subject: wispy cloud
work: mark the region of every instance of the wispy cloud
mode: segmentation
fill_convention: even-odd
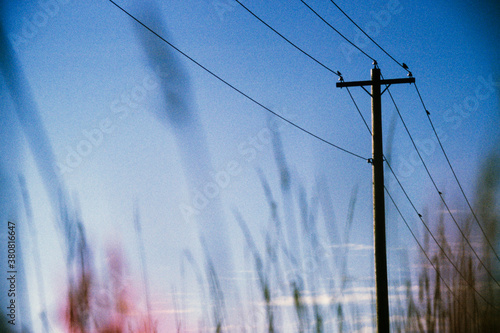
[[[368,251],[373,251],[373,247],[372,245],[353,243],[350,243],[346,244],[338,244],[330,245],[329,247],[332,249],[347,249],[350,251],[365,251],[370,250]]]

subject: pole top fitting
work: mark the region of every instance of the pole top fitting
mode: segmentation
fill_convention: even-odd
[[[343,76],[342,75],[340,71],[337,71],[335,74],[340,78],[338,79],[340,82],[344,82]]]
[[[374,68],[378,68],[378,64],[376,60],[373,61]]]

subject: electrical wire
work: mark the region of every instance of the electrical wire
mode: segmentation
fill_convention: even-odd
[[[401,121],[408,135],[417,154],[423,165],[426,172],[438,194],[446,209],[448,213],[457,227],[460,233],[480,263],[496,284],[500,287],[500,284],[487,267],[474,248],[460,226],[456,220],[444,198],[442,193],[439,189],[426,164],[406,124],[392,95],[390,91],[389,87],[387,87],[387,91],[395,107]]]
[[[497,259],[500,261],[500,257],[492,244],[472,207],[472,206],[462,186],[447,154],[431,119],[430,114],[424,102],[416,83],[414,85],[421,103],[425,111],[432,129],[437,139],[439,145],[442,151],[455,179],[466,202],[468,207],[472,214],[484,237]],[[398,61],[361,28],[355,21],[332,0],[330,0],[358,29],[389,57],[397,64],[408,72],[410,76],[412,75],[407,65]],[[456,222],[450,210],[444,200],[434,181],[431,176],[431,179],[446,207],[463,236],[464,236],[462,231]],[[465,238],[472,250],[483,266],[488,272],[491,275],[471,245],[467,238]],[[417,152],[424,165],[427,172],[430,176],[429,172],[418,150]],[[417,149],[415,145],[412,138],[412,141],[416,149]],[[497,284],[499,282],[494,279]],[[392,96],[389,91],[388,91],[391,96],[392,100]],[[398,110],[398,114],[401,116]],[[356,108],[359,110],[355,104]],[[406,130],[408,130],[405,125]]]
[[[295,44],[288,39],[271,26],[263,20],[247,7],[237,0],[233,0],[236,2],[249,13],[271,30],[292,46],[302,53],[308,57],[327,70],[336,75],[341,78],[341,76],[340,72],[332,70],[332,69],[321,62],[311,55]]]
[[[387,85],[387,90],[395,106],[399,116],[404,125],[405,128],[431,180],[439,194],[441,199],[460,232],[463,237],[483,267],[494,281],[500,286],[500,285],[485,265],[458,224],[437,186],[426,165],[406,125],[391,93]],[[455,269],[466,282],[468,281],[458,268],[451,260],[423,220],[421,215],[418,211],[402,186],[399,180],[390,166],[389,162],[386,159],[386,162],[394,176],[397,180],[403,191],[420,218],[425,227],[445,256]],[[398,61],[392,56],[372,38],[357,24],[332,0],[331,1],[354,25],[378,47],[397,64],[408,72],[410,76],[412,75],[407,65]],[[376,62],[374,58],[370,56],[353,43],[330,24],[318,13],[304,1],[300,1],[333,30],[337,33],[366,56]],[[350,91],[347,89],[349,95],[369,132],[372,133]],[[486,303],[495,308],[490,302],[488,302],[469,282],[469,285]],[[415,86],[428,117],[429,114],[422,99],[417,87]],[[425,252],[411,230],[410,231],[427,258],[429,259]],[[447,160],[451,168],[451,164],[438,138],[440,144],[445,154]],[[470,204],[467,198],[466,200],[472,212]],[[452,170],[457,181],[456,173]],[[480,225],[475,214],[473,213],[479,225]],[[483,233],[486,236],[482,227],[480,226]],[[435,267],[433,266],[437,274],[439,274]],[[464,195],[465,195],[461,186],[459,185]],[[435,131],[432,121],[431,125]],[[491,247],[491,243],[488,239],[488,242]],[[396,205],[397,210],[401,214],[399,210]],[[388,192],[391,199],[392,201],[392,198]],[[495,251],[495,255],[498,257]],[[403,219],[405,218],[401,215]]]
[[[424,220],[422,216],[418,211],[416,207],[406,191],[403,186],[390,164],[387,160],[385,160],[386,164],[399,185],[405,196],[427,231],[447,260],[448,260],[455,270],[474,292],[490,306],[498,311],[500,311],[497,307],[490,302],[477,290],[460,270],[457,265],[453,262],[442,246],[436,238],[430,229],[428,225]]]
[[[152,33],[161,40],[185,57],[202,69],[232,89],[267,111],[286,122],[309,135],[331,146],[366,161],[368,159],[334,144],[316,135],[273,111],[243,92],[220,77],[182,51],[161,36],[123,8],[111,0],[107,0],[135,21]],[[386,159],[386,163],[403,191],[403,192],[413,208],[420,218],[425,227],[442,252],[455,269],[460,275],[469,285],[474,292],[489,305],[498,310],[495,306],[485,299],[469,281],[465,277],[449,257],[434,236],[404,189],[401,183],[394,172],[388,161]],[[456,221],[454,220],[466,241],[485,269],[495,281],[498,285],[498,283],[491,274],[477,254],[464,234]],[[400,116],[400,117],[422,161],[425,165],[415,144],[403,120],[395,102],[389,90],[388,91]],[[331,72],[339,76],[336,72],[323,65],[321,65]],[[288,42],[300,50],[302,50],[290,42]],[[308,56],[320,64],[322,64],[310,56]],[[446,206],[447,206],[443,198],[441,197]],[[352,96],[349,91],[349,94],[353,100]],[[309,55],[303,51],[302,51],[304,54]],[[437,273],[437,269],[433,266]],[[236,1],[241,4],[238,0],[234,0]],[[450,210],[450,215],[453,216]],[[273,29],[273,31],[278,32]],[[389,195],[391,199],[393,198]],[[411,234],[415,237],[413,233]]]
[[[488,237],[483,227],[479,221],[465,192],[458,178],[441,141],[434,126],[431,118],[430,113],[426,107],[422,97],[415,82],[415,88],[421,103],[425,111],[433,131],[437,139],[439,145],[442,151],[455,179],[466,202],[468,207],[472,214],[474,219],[479,227],[489,246],[492,250],[498,261],[500,261],[500,257]],[[407,65],[398,61],[381,46],[360,27],[357,23],[332,0],[330,0],[357,28],[378,47],[388,56],[396,63],[404,69],[411,75],[411,73]]]
[[[384,188],[387,194],[397,211],[410,233],[420,249],[423,254],[429,262],[436,273],[438,277],[444,284],[453,297],[460,305],[465,312],[469,318],[473,319],[472,315],[468,312],[466,306],[461,302],[459,297],[457,297],[453,291],[439,271],[421,244],[406,220],[395,201],[390,193],[384,185]]]
[[[500,261],[500,257],[497,253],[495,249],[483,228],[476,215],[469,200],[466,195],[464,190],[457,176],[449,158],[446,152],[438,134],[435,128],[431,118],[430,113],[426,107],[422,97],[416,84],[415,83],[415,88],[417,92],[418,96],[425,111],[431,127],[441,149],[443,153],[449,167],[452,173],[469,208],[474,218],[489,246],[492,250],[498,261]]]
[[[199,67],[224,84],[246,98],[270,113],[307,134],[339,150],[366,161],[368,159],[360,155],[339,146],[317,135],[286,118],[277,113],[248,95],[213,72],[168,41],[145,24],[112,0],[107,0],[135,21],[153,34],[176,51]]]
[[[330,0],[351,22],[371,41],[379,48],[396,63],[405,70],[411,75],[411,73],[407,65],[398,61],[392,56],[381,46],[371,37],[346,13],[332,0]]]
[[[387,158],[383,157],[390,171],[400,187],[408,201],[424,226],[426,230],[429,234],[445,257],[455,270],[460,276],[479,297],[487,304],[496,310],[500,311],[500,309],[497,308],[482,295],[470,282],[460,270],[457,265],[452,260],[434,235],[420,213],[418,211],[416,207],[406,191],[403,186],[396,174],[392,168]],[[426,257],[428,256],[423,249],[403,216],[399,210],[392,197],[385,186],[384,187],[386,190],[397,209],[403,220],[417,242]],[[350,97],[368,130],[371,136],[371,131],[366,120],[360,111],[353,97],[349,91]],[[434,269],[436,270],[436,274],[440,274],[439,273],[433,265]]]
[[[350,97],[352,101],[355,106],[355,107],[362,119],[367,129],[371,136],[372,133],[370,128],[368,124],[358,106],[351,93],[348,86],[346,88]]]
[[[346,37],[338,30],[334,27],[328,22],[316,11],[305,2],[306,1],[301,0],[302,3],[328,26],[338,34],[345,40],[373,61],[376,62],[376,60],[351,41]]]

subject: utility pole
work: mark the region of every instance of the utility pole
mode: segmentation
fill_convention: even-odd
[[[374,67],[371,71],[371,81],[360,81],[344,82],[341,76],[341,82],[336,83],[338,88],[360,86],[372,97],[372,157],[369,161],[372,165],[373,195],[374,237],[375,273],[376,295],[377,327],[377,333],[389,333],[389,317],[388,285],[387,270],[386,238],[385,223],[384,174],[384,164],[382,126],[381,96],[391,84],[406,83],[414,83],[415,79],[409,73],[409,78],[382,80],[380,72],[376,62],[374,62]],[[371,93],[363,87],[365,86],[371,86]],[[382,92],[381,85],[387,86]]]

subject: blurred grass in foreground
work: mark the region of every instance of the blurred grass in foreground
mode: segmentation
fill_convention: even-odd
[[[478,243],[482,245],[478,254],[494,277],[489,275],[479,262],[462,236],[458,235],[452,240],[447,230],[446,216],[442,214],[437,223],[437,238],[447,255],[456,265],[465,279],[454,269],[441,250],[433,249],[429,244],[429,236],[425,233],[424,246],[436,269],[435,271],[424,258],[418,281],[418,296],[408,290],[406,325],[401,332],[500,332],[500,287],[497,282],[500,278],[498,261],[495,255],[484,238],[478,231],[478,226],[471,213],[458,220],[467,237],[475,248],[479,249]],[[500,221],[499,209],[500,179],[500,154],[496,152],[486,160],[478,179],[475,207],[475,212],[491,243],[498,248],[499,237],[498,232],[498,225]],[[477,295],[474,289],[478,291],[486,300]]]
[[[346,292],[355,282],[348,269],[348,246],[357,202],[357,186],[352,189],[346,220],[343,224],[333,221],[331,194],[325,182],[318,180],[313,193],[309,193],[291,177],[280,145],[275,143],[275,155],[280,177],[281,191],[272,190],[268,180],[262,172],[258,172],[270,215],[261,240],[253,236],[245,219],[235,208],[233,216],[239,225],[246,243],[242,244],[245,261],[253,274],[239,291],[241,301],[240,317],[230,318],[224,302],[224,283],[219,280],[210,257],[206,255],[203,265],[199,265],[187,249],[184,257],[192,267],[199,285],[200,297],[208,303],[201,318],[189,318],[182,312],[177,299],[172,299],[176,312],[176,332],[365,332],[375,328],[373,301],[346,302]],[[435,270],[423,256],[415,261],[420,269],[417,283],[406,282],[406,296],[396,302],[391,299],[391,327],[393,332],[500,332],[500,297],[498,285],[480,266],[461,236],[453,237],[446,227],[446,217],[443,213],[433,225],[439,242],[449,258],[456,264],[467,281],[455,270],[441,251],[432,246],[426,232],[423,242],[425,250],[434,265]],[[157,332],[157,319],[136,309],[131,301],[132,289],[123,282],[125,262],[120,250],[115,247],[108,251],[107,279],[98,282],[82,226],[77,244],[78,261],[68,275],[69,287],[60,318],[69,332]],[[498,245],[500,157],[494,154],[486,162],[478,178],[475,211],[491,242]],[[472,242],[484,244],[480,254],[490,271],[499,277],[498,263],[491,250],[478,235],[477,226],[470,215],[461,215],[459,222]],[[297,229],[298,237],[285,239],[290,227]],[[471,286],[487,298],[489,304],[480,299]],[[362,302],[371,304],[368,311],[361,306]]]

